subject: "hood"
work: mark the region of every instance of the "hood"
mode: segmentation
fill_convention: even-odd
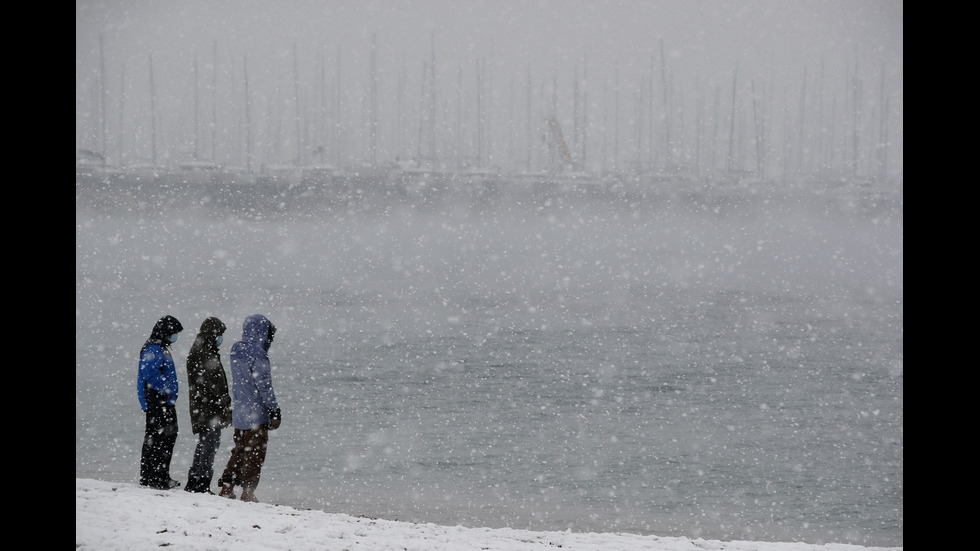
[[[215,317],[208,317],[202,324],[191,349],[191,353],[197,353],[203,350],[213,351],[217,349],[217,337],[222,335],[226,330],[226,325],[219,319]]]
[[[155,344],[165,347],[170,345],[169,337],[174,334],[182,331],[184,326],[174,317],[170,315],[166,315],[158,320],[154,326],[150,338],[145,342],[144,349],[146,345]]]
[[[242,341],[253,344],[267,350],[269,347],[269,329],[272,324],[270,320],[263,315],[259,314],[254,314],[247,317],[243,324],[243,334]]]
[[[226,330],[226,325],[219,319],[215,317],[208,317],[202,324],[199,331],[198,336],[206,339],[212,342],[214,342],[217,337],[222,335]]]
[[[170,336],[183,330],[182,324],[174,317],[170,315],[166,315],[157,321],[151,333],[151,339],[162,339],[166,340]]]

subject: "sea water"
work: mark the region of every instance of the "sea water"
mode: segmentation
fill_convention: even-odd
[[[138,351],[158,317],[172,313],[186,326],[173,350],[183,384],[186,356],[196,330],[207,316],[218,316],[228,325],[222,359],[228,371],[228,352],[248,314],[265,313],[279,328],[270,355],[283,424],[272,436],[257,496],[262,501],[357,515],[454,525],[635,533],[706,538],[903,545],[903,223],[900,208],[863,210],[833,201],[759,201],[746,203],[609,205],[545,203],[420,211],[409,206],[306,212],[223,212],[175,202],[166,207],[144,203],[92,209],[76,204],[76,477],[136,483],[144,419],[134,393]],[[180,430],[171,475],[185,483],[194,443],[184,388],[178,402]],[[224,430],[214,479],[224,467],[233,437]]]

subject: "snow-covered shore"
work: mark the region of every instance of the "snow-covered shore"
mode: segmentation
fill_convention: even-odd
[[[256,504],[181,491],[156,491],[129,484],[76,478],[76,549],[94,551],[155,549],[165,547],[194,551],[307,550],[329,551],[360,550],[464,551],[469,550],[526,551],[553,548],[575,551],[686,551],[690,550],[759,551],[895,551],[903,547],[869,547],[846,544],[823,544],[723,541],[610,533],[540,532],[510,529],[472,528],[392,521],[261,503]]]

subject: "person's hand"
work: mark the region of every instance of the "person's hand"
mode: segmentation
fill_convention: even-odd
[[[279,428],[281,424],[281,412],[278,408],[274,410],[270,410],[270,417],[269,430],[275,430]]]

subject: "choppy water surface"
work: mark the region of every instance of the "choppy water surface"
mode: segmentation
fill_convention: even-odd
[[[901,213],[852,211],[821,203],[787,204],[761,203],[736,208],[533,206],[420,213],[408,208],[304,215],[244,216],[193,209],[76,209],[76,476],[130,482],[137,480],[143,420],[134,392],[137,352],[159,315],[174,314],[188,327],[175,348],[180,377],[194,331],[207,316],[216,315],[228,324],[226,352],[248,313],[266,313],[280,329],[270,353],[284,420],[272,441],[258,496],[264,501],[400,520],[545,530],[616,531],[709,538],[903,545],[903,224]],[[185,395],[172,474],[185,481],[194,446]],[[218,472],[227,459],[227,448],[217,456]]]

